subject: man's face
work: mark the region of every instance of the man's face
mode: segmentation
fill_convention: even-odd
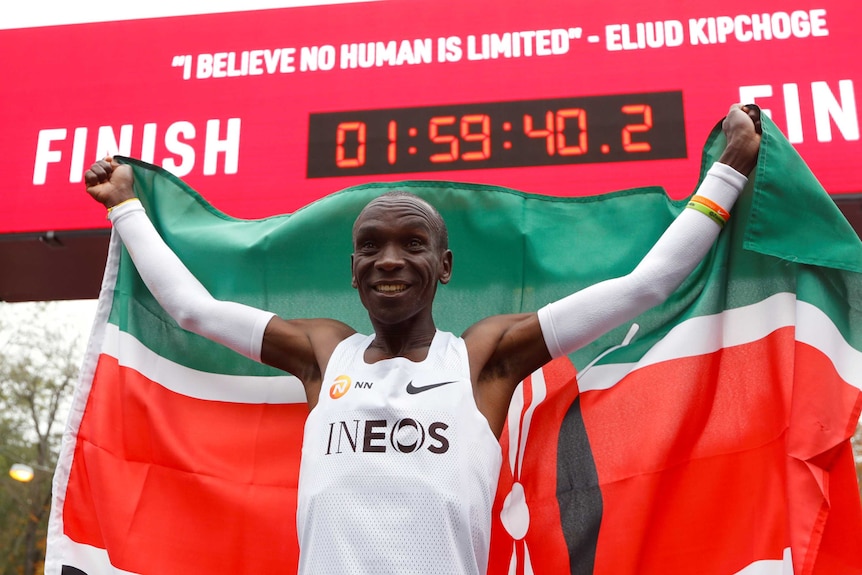
[[[352,284],[358,289],[361,301],[374,321],[386,324],[395,324],[412,318],[418,313],[430,313],[438,281],[445,284],[449,281],[452,267],[452,253],[440,246],[439,231],[432,212],[424,202],[409,196],[386,196],[372,201],[358,217],[354,226],[354,252],[352,256]]]

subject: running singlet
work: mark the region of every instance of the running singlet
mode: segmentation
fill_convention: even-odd
[[[306,420],[299,483],[297,522],[300,550],[299,574],[312,575],[470,575],[486,573],[490,535],[491,509],[502,460],[501,447],[473,399],[465,341],[449,333],[437,331],[425,360],[418,363],[399,357],[367,365],[362,356],[374,337],[356,334],[338,344],[327,366],[319,401]]]

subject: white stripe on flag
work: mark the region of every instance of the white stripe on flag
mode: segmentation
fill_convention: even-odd
[[[839,376],[853,386],[862,390],[862,353],[849,345],[831,320],[817,307],[804,302],[798,302],[798,323],[796,333],[796,340],[811,346],[821,351],[830,358]]]
[[[596,365],[578,379],[579,391],[609,389],[634,370],[671,360],[713,353],[723,348],[752,343],[764,338],[777,329],[797,325],[796,340],[816,348],[832,360],[840,376],[853,386],[862,389],[862,353],[854,349],[846,342],[829,317],[814,305],[797,300],[794,293],[778,293],[754,304],[724,311],[713,315],[701,316],[684,321],[673,328],[636,363],[625,363]]]
[[[53,479],[52,498],[46,545],[46,558],[44,570],[47,575],[59,575],[61,571],[60,561],[63,556],[57,549],[62,547],[64,539],[63,507],[76,445],[78,432],[88,400],[98,362],[99,350],[102,346],[105,336],[105,329],[111,309],[121,250],[121,242],[118,235],[112,230],[108,251],[105,272],[103,278],[96,312],[84,359],[80,370],[63,436],[58,459]]]
[[[117,359],[122,366],[132,369],[169,390],[186,396],[204,400],[254,404],[307,403],[302,383],[295,377],[286,374],[282,376],[259,376],[227,375],[200,371],[178,364],[155,353],[130,334],[123,332],[114,324],[107,324],[102,353]]]
[[[779,560],[765,560],[755,561],[733,575],[793,575],[793,568],[790,547],[784,549],[783,554],[783,558]]]
[[[132,572],[122,570],[113,566],[106,550],[92,546],[75,542],[63,534],[58,540],[55,552],[57,557],[62,557],[61,565],[57,565],[53,573],[46,571],[46,575],[59,575],[64,564],[80,570],[89,575],[139,575]]]

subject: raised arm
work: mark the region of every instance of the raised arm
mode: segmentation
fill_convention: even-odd
[[[108,209],[108,217],[122,240],[143,280],[161,306],[182,328],[222,344],[252,359],[276,366],[297,376],[308,387],[319,383],[321,354],[330,353],[336,342],[353,332],[343,324],[329,320],[282,320],[272,313],[234,302],[218,300],[196,279],[158,234],[135,195],[131,168],[108,159],[95,163],[84,175],[88,193]]]
[[[88,192],[109,209],[108,218],[120,236],[143,280],[161,306],[182,328],[218,342],[256,361],[260,361],[261,343],[265,327],[274,314],[236,303],[216,300],[190,272],[161,238],[148,218],[141,203],[134,195],[131,167],[104,160],[93,165],[84,175]]]
[[[699,263],[714,243],[730,210],[747,182],[747,177],[755,165],[760,139],[760,124],[759,109],[733,106],[723,124],[728,144],[719,160],[708,171],[689,207],[681,212],[634,270],[626,276],[603,281],[546,306],[537,313],[546,346],[552,358],[567,354],[591,342],[605,333],[666,300],[682,283]]]
[[[718,162],[711,167],[696,193],[697,205],[680,213],[635,269],[627,275],[600,282],[547,305],[536,313],[493,317],[478,323],[465,332],[464,336],[471,354],[471,365],[475,379],[477,403],[496,433],[500,432],[512,393],[518,382],[552,358],[568,354],[588,344],[602,335],[666,300],[695,268],[712,246],[722,227],[722,222],[747,182],[747,177],[755,165],[760,143],[760,110],[736,105],[731,108],[724,122],[727,145]]]

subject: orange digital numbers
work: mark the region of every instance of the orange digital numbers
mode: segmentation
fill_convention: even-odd
[[[449,152],[434,153],[430,157],[430,161],[435,163],[452,162],[458,159],[459,153],[459,140],[456,134],[441,134],[439,130],[441,126],[446,126],[453,125],[456,121],[456,116],[444,116],[440,117],[432,117],[429,123],[429,138],[431,142],[442,144],[449,144]]]
[[[465,115],[461,120],[461,138],[466,142],[481,142],[481,149],[479,150],[466,152],[462,154],[461,158],[466,161],[484,160],[489,158],[491,154],[491,121],[489,115],[479,114],[474,114],[470,115]],[[478,124],[480,128],[480,132],[473,132],[470,127]]]
[[[338,124],[336,131],[336,155],[335,153],[336,166],[340,168],[350,168],[364,166],[366,158],[366,132],[367,128],[365,122],[343,122]],[[355,132],[358,144],[355,157],[347,157],[345,146],[348,132]]]
[[[588,148],[587,115],[585,110],[578,108],[558,110],[555,116],[555,121],[557,152],[563,156],[574,156],[586,153]],[[578,130],[578,145],[568,145],[566,135],[567,119],[572,118],[577,119]]]
[[[534,128],[533,117],[528,114],[524,115],[524,134],[530,138],[544,138],[546,143],[546,151],[549,156],[557,154],[564,156],[572,156],[584,154],[588,150],[587,115],[585,110],[578,108],[559,109],[555,112],[549,111],[545,112],[545,128]],[[577,145],[570,145],[567,140],[566,131],[568,127],[568,119],[577,119],[578,134],[577,139]]]
[[[523,118],[524,124],[524,132],[527,137],[532,138],[544,138],[546,141],[546,150],[549,155],[554,155],[555,151],[555,137],[553,120],[554,116],[553,112],[547,111],[545,114],[545,126],[542,130],[534,128],[532,115],[525,114]]]
[[[387,157],[389,165],[394,165],[397,160],[397,122],[394,120],[389,121],[387,133],[388,133]]]
[[[455,104],[445,104],[316,113],[310,113],[306,176],[310,178],[356,175],[439,172],[453,170],[494,170],[499,168],[652,161],[687,157],[686,121],[681,91],[665,91]]]
[[[489,115],[479,114],[461,116],[459,130],[459,134],[450,134],[440,133],[440,127],[453,125],[459,120],[454,116],[432,117],[429,123],[429,131],[428,138],[432,143],[448,145],[448,152],[440,152],[432,154],[429,158],[431,162],[438,163],[454,162],[459,159],[466,161],[487,160],[491,154],[491,121]],[[461,142],[480,142],[480,149],[468,151],[461,154]],[[474,131],[473,126],[478,126],[480,131]]]
[[[624,114],[631,115],[642,115],[643,123],[627,124],[622,130],[622,145],[625,152],[647,152],[651,151],[651,146],[649,142],[632,142],[632,133],[641,133],[649,131],[653,127],[652,106],[645,104],[623,105],[621,109]]]

